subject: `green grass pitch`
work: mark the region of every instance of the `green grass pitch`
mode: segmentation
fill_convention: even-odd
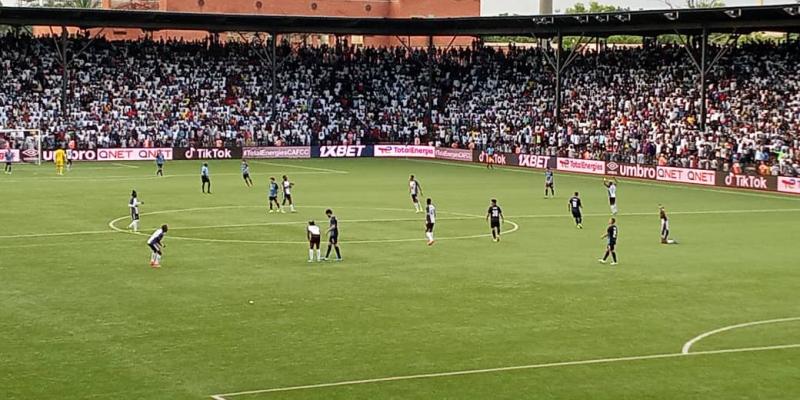
[[[240,178],[238,161],[210,161],[214,195],[200,194],[199,162],[170,162],[164,178],[155,178],[153,163],[78,163],[69,175],[56,178],[52,166],[19,166],[12,175],[0,176],[0,388],[4,399],[207,399],[219,393],[226,400],[319,399],[800,399],[800,348],[783,346],[800,344],[800,320],[740,327],[709,336],[693,345],[694,356],[680,356],[683,343],[705,332],[737,324],[800,316],[800,223],[800,198],[623,180],[619,186],[619,266],[597,264],[604,250],[603,232],[610,212],[600,178],[556,173],[557,199],[544,199],[542,171],[499,168],[490,172],[480,165],[414,160],[353,159],[250,162],[256,187],[247,189]],[[340,219],[343,263],[306,263],[305,224],[311,218],[326,227],[324,208],[332,208]],[[407,190],[408,174],[417,174],[426,197],[432,197],[438,210],[435,246],[425,245],[423,214],[414,214]],[[266,213],[266,178],[285,174],[293,180],[298,213]],[[537,365],[539,367],[247,394],[237,392],[392,377]],[[146,237],[162,222],[170,225],[161,269],[150,269]],[[501,243],[492,243],[484,216],[491,197],[497,197],[507,219]],[[142,201],[142,236],[113,230],[127,226],[129,190],[136,188]],[[583,231],[575,228],[566,206],[572,191],[581,191],[586,215]],[[666,205],[676,246],[659,245],[658,203]]]

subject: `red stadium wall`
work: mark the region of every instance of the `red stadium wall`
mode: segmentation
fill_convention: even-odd
[[[480,15],[480,0],[224,0],[102,0],[102,7],[112,9],[135,9],[183,12],[218,13],[233,13],[244,14],[318,16],[391,18],[428,17],[463,17]],[[368,36],[349,36],[348,42],[368,46],[390,46],[407,44],[414,47],[427,46],[428,38],[422,37]],[[166,30],[151,33],[154,39],[182,38],[188,40],[205,39],[207,32]],[[145,37],[144,31],[137,29],[106,29],[101,34],[110,40],[130,40]],[[446,46],[451,43],[455,46],[468,46],[473,42],[473,37],[436,37],[433,43],[438,46]],[[330,44],[334,41],[333,36],[323,35],[313,35],[307,43],[316,45],[327,40]],[[50,34],[50,27],[35,27],[35,34]],[[60,28],[54,28],[55,32],[60,32]]]

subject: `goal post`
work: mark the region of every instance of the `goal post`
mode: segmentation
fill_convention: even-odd
[[[18,150],[18,158],[20,162],[35,163],[40,166],[42,162],[42,137],[40,129],[0,129],[0,142],[7,141],[12,141],[16,144],[13,149]],[[0,150],[5,150],[6,147],[5,143],[0,143]]]

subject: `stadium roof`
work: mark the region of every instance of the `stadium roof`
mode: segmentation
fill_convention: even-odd
[[[649,36],[673,33],[677,30],[684,34],[699,33],[704,27],[710,32],[732,32],[745,33],[760,31],[800,32],[800,4],[787,5],[644,11],[624,11],[596,14],[568,14],[545,16],[513,16],[446,18],[364,18],[235,14],[213,14],[178,12],[87,9],[0,7],[0,24],[13,25],[46,25],[91,28],[107,27],[116,28],[170,29],[216,31],[250,31],[284,33],[308,33],[448,36],[457,35],[533,35],[550,38],[560,32],[565,35],[608,36],[614,34],[625,34]]]

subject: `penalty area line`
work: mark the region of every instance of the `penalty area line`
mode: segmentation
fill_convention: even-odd
[[[233,397],[251,395],[324,388],[344,386],[350,386],[375,383],[412,380],[491,373],[513,371],[599,364],[605,364],[621,362],[647,360],[664,359],[722,354],[755,352],[786,349],[800,348],[800,344],[786,344],[782,345],[712,350],[687,353],[672,353],[582,360],[536,364],[479,369],[422,374],[355,380],[316,384],[284,387],[217,394],[209,396],[215,400],[229,400]]]

